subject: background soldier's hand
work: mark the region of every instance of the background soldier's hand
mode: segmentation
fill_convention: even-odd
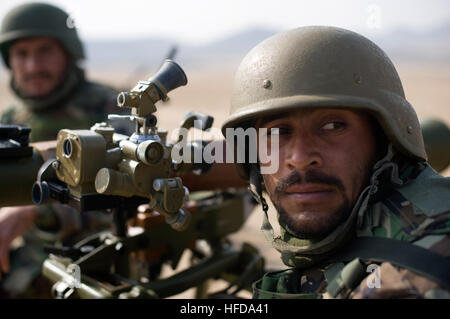
[[[5,207],[0,209],[0,280],[1,278],[1,274],[9,272],[10,265],[9,262],[9,252],[12,241],[26,232],[32,225],[36,215],[35,206],[21,206],[19,207]]]

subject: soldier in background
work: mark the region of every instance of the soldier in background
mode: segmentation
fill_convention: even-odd
[[[119,113],[116,103],[117,92],[109,87],[88,81],[85,77],[84,70],[76,64],[84,58],[83,46],[67,13],[52,5],[41,3],[29,3],[14,8],[3,19],[0,37],[0,48],[4,63],[11,73],[11,87],[15,98],[0,116],[0,124],[17,124],[31,127],[30,141],[54,140],[59,130],[64,128],[77,129],[87,129],[95,123],[105,121],[107,113]],[[72,242],[91,232],[110,227],[110,218],[100,212],[79,213],[66,206],[61,205],[8,207],[0,209],[0,294],[4,297],[50,297],[50,288],[44,279],[40,276],[41,264],[46,256],[43,250],[43,244],[57,241]],[[18,247],[10,250],[11,244],[24,233],[25,244],[18,243]]]
[[[262,42],[247,54],[236,73],[230,115],[223,125],[223,134],[229,129],[267,129],[267,144],[258,144],[271,152],[271,141],[277,138],[279,147],[278,168],[275,173],[262,170],[275,162],[235,164],[242,177],[248,180],[265,213],[262,229],[271,245],[278,250],[288,269],[267,274],[254,285],[254,297],[259,298],[450,298],[450,181],[435,172],[428,163],[419,122],[415,111],[405,98],[401,82],[393,64],[382,50],[369,40],[351,31],[332,27],[305,27],[278,34]],[[275,234],[267,215],[268,206],[262,192],[264,188],[277,210],[281,235]]]

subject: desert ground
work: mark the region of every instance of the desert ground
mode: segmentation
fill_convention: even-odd
[[[189,81],[188,85],[177,89],[170,93],[170,101],[166,103],[159,103],[157,115],[160,128],[168,129],[169,133],[178,126],[185,112],[194,110],[209,114],[215,117],[214,127],[220,128],[221,124],[228,114],[229,102],[231,95],[233,76],[238,63],[227,63],[222,65],[185,68]],[[450,125],[450,64],[440,65],[429,63],[405,63],[396,64],[408,100],[415,108],[419,118],[436,117]],[[235,243],[248,242],[258,247],[261,253],[266,259],[267,268],[285,268],[279,259],[279,254],[266,243],[263,235],[260,231],[262,212],[258,207],[251,215],[241,230],[230,237]],[[87,73],[90,79],[124,89],[132,88],[138,80],[146,79],[150,74],[143,74],[131,80],[127,87],[123,80],[123,71],[118,68],[114,70],[91,70]],[[5,107],[10,97],[8,86],[8,76],[3,68],[0,75],[0,110]],[[193,298],[193,290],[189,290],[174,297],[178,298]],[[223,283],[215,282],[211,287],[212,292],[225,286]],[[274,211],[272,206],[270,211],[272,222],[274,219]],[[450,170],[446,170],[443,175],[450,176]],[[243,297],[249,297],[249,294],[243,293]],[[169,269],[166,274],[171,274]],[[184,261],[189,257],[183,257]]]

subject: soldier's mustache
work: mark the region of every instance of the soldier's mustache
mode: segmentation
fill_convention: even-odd
[[[302,176],[298,171],[294,171],[287,177],[283,179],[277,184],[273,193],[277,196],[283,192],[289,187],[296,184],[308,183],[315,184],[324,184],[334,186],[343,192],[346,190],[341,180],[336,177],[332,176],[316,170],[309,170]]]
[[[44,71],[38,71],[40,72],[35,72],[29,73],[24,75],[24,81],[29,81],[29,80],[46,78],[48,79],[52,78],[52,74],[50,72]]]

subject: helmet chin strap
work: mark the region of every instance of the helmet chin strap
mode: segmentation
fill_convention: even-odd
[[[373,166],[369,185],[362,190],[347,220],[340,225],[323,239],[316,241],[301,239],[288,233],[281,227],[282,232],[285,232],[283,240],[280,236],[275,236],[274,231],[268,217],[268,206],[266,201],[262,195],[262,178],[258,164],[251,164],[250,169],[250,188],[255,198],[262,206],[264,212],[261,230],[270,244],[281,253],[283,262],[288,266],[302,268],[310,267],[321,260],[347,241],[353,233],[356,218],[356,226],[360,229],[370,199],[378,190],[379,181],[378,178],[384,171],[391,170],[390,178],[390,182],[398,186],[402,185],[403,181],[398,177],[398,166],[392,160],[396,152],[391,143],[389,144],[387,154]]]
[[[259,164],[250,164],[250,168],[249,181],[250,185],[249,188],[253,195],[253,196],[258,203],[261,204],[263,210],[266,216],[267,216],[268,212],[268,206],[266,201],[262,194],[262,176],[260,172],[260,168]]]

